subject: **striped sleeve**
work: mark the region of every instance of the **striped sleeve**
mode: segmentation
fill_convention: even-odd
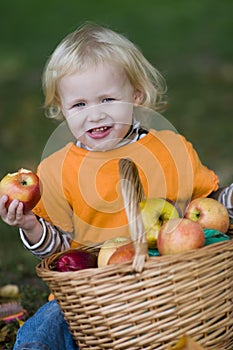
[[[20,237],[23,243],[24,247],[30,251],[34,255],[41,259],[51,255],[58,252],[63,251],[70,248],[71,243],[72,239],[72,234],[63,231],[52,225],[43,219],[41,217],[39,220],[43,228],[43,233],[40,241],[33,245],[31,245],[26,238],[22,229],[19,229]]]
[[[219,195],[218,200],[220,202],[225,206],[228,211],[230,218],[233,218],[233,182],[231,185],[223,189]]]

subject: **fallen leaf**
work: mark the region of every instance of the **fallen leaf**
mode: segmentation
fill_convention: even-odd
[[[205,350],[204,348],[190,337],[186,335],[183,335],[175,345],[170,345],[168,346],[168,350]]]

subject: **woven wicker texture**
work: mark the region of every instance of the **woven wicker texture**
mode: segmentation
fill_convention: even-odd
[[[97,350],[106,349],[156,349],[167,350],[169,344],[176,342],[182,335],[187,334],[207,349],[216,350],[233,350],[233,240],[209,245],[203,248],[176,255],[145,258],[145,249],[138,248],[137,253],[141,258],[136,263],[127,263],[72,272],[61,272],[55,271],[56,260],[63,252],[45,259],[36,267],[37,273],[50,287],[62,310],[72,333],[80,348]],[[142,229],[139,214],[135,205],[134,209],[136,218],[130,227],[139,227],[139,233]],[[101,244],[83,248],[98,254]],[[128,195],[137,203],[143,193],[137,197],[131,188]],[[144,245],[143,237],[135,235],[139,247]]]

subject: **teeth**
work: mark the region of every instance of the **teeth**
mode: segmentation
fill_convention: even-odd
[[[103,127],[92,129],[92,132],[96,132],[103,131],[107,130],[109,128],[107,126],[103,126]]]

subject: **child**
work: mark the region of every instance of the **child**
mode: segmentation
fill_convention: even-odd
[[[130,236],[119,183],[118,164],[120,158],[130,158],[136,163],[145,192],[147,197],[165,197],[177,202],[182,211],[190,200],[199,197],[213,196],[223,203],[232,214],[232,186],[220,190],[217,175],[202,164],[191,144],[182,136],[170,130],[147,130],[140,124],[138,116],[152,109],[155,111],[164,105],[165,83],[158,71],[147,61],[138,48],[123,36],[101,26],[87,24],[67,36],[58,46],[48,61],[44,71],[43,82],[46,109],[55,117],[63,116],[69,128],[76,139],[75,143],[71,142],[42,161],[37,170],[43,185],[43,196],[32,212],[23,214],[23,205],[16,200],[6,209],[7,196],[0,198],[0,215],[7,224],[20,227],[20,236],[25,247],[38,257],[43,258],[72,246],[75,241],[79,243],[100,242],[116,236]],[[77,349],[56,303],[52,301],[43,306],[19,331],[14,349]]]

